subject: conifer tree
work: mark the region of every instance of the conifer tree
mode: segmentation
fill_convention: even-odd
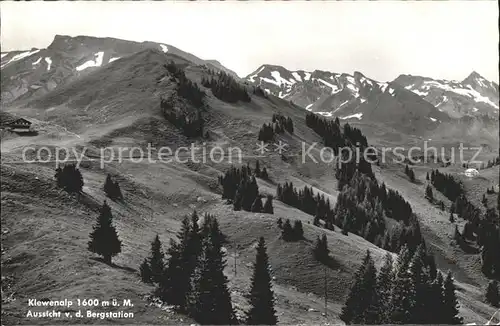
[[[115,228],[112,224],[113,217],[111,211],[111,209],[105,200],[102,207],[101,206],[100,214],[97,219],[97,222],[90,235],[91,240],[88,243],[88,250],[99,255],[103,256],[104,260],[107,264],[111,264],[112,257],[121,252],[121,242],[118,238],[118,235]]]
[[[313,252],[315,259],[316,259],[321,262],[326,262],[326,261],[328,257],[329,251],[326,234],[323,234],[321,238],[318,235]]]
[[[434,324],[442,324],[446,322],[443,315],[444,309],[443,284],[443,277],[440,271],[437,271],[435,279],[431,282],[430,287],[430,291],[429,295],[427,299],[427,303],[428,309],[427,314],[430,318],[430,322]]]
[[[486,292],[485,296],[488,303],[495,307],[499,307],[500,302],[500,298],[498,281],[497,280],[493,280],[489,282]]]
[[[255,175],[256,177],[260,177],[261,175],[260,163],[258,159],[256,162],[255,171]]]
[[[434,198],[433,195],[432,187],[429,185],[427,185],[425,193],[427,194],[425,195],[428,200],[432,202]]]
[[[108,197],[113,200],[119,199],[123,199],[123,196],[120,188],[118,182],[112,180],[111,176],[112,175],[108,174],[104,185],[104,190],[107,196]]]
[[[148,261],[146,257],[141,264],[139,268],[142,282],[147,283],[151,283],[152,281],[151,277],[152,278],[150,266]]]
[[[269,265],[264,238],[260,237],[257,248],[256,261],[254,265],[254,269],[251,281],[251,288],[249,298],[249,302],[251,307],[247,314],[246,322],[250,325],[275,325],[277,322],[276,312],[274,308],[274,293],[272,289],[271,277],[269,271]]]
[[[281,230],[283,227],[283,222],[281,217],[280,218],[279,217],[277,221],[277,225]]]
[[[66,164],[62,169],[57,167],[55,176],[57,183],[58,187],[62,187],[68,192],[72,193],[76,192],[77,193],[81,192],[83,187],[84,183],[82,175],[80,171],[75,164]]]
[[[428,310],[428,298],[430,291],[430,286],[429,275],[426,268],[427,255],[424,246],[420,244],[414,254],[410,263],[409,269],[412,286],[414,287],[414,305],[412,308],[411,315],[412,323],[419,324],[425,324],[429,322],[430,316],[427,314]]]
[[[260,175],[261,178],[265,180],[269,180],[269,176],[266,168],[265,166],[262,170],[261,174]]]
[[[405,245],[401,250],[396,263],[393,291],[391,301],[391,319],[392,323],[407,324],[412,322],[412,317],[411,313],[415,304],[415,296],[414,287],[409,270],[410,261],[412,257],[410,250]]]
[[[455,292],[455,287],[453,277],[451,271],[449,271],[444,282],[443,297],[443,323],[448,324],[460,324],[463,322],[463,318],[458,316],[459,311],[458,310],[458,303]]]
[[[304,235],[303,226],[301,221],[300,220],[296,220],[294,223],[293,230],[293,236],[294,240],[298,240],[303,239]]]
[[[151,274],[151,280],[155,283],[159,283],[163,274],[165,268],[163,259],[164,257],[161,246],[161,242],[157,234],[151,245],[151,255],[148,261]]]
[[[377,282],[378,289],[380,298],[380,323],[390,323],[391,319],[391,313],[392,309],[391,304],[392,282],[394,281],[394,272],[393,270],[394,266],[392,255],[388,252],[385,257],[383,266],[382,266],[378,275]]]
[[[288,241],[293,241],[294,239],[294,231],[292,227],[289,219],[287,219],[283,225],[282,232],[282,236],[283,240]]]
[[[258,195],[255,199],[253,205],[252,203],[251,211],[254,212],[258,213],[262,212],[263,208],[262,201],[260,197]]]
[[[242,194],[240,189],[239,188],[236,192],[233,203],[233,207],[234,211],[239,211],[243,208],[242,207],[243,194]]]
[[[415,175],[413,169],[410,169],[409,172],[409,177],[411,182],[415,182]]]
[[[380,309],[380,299],[378,293],[377,286],[376,269],[375,267],[369,251],[367,253],[360,267],[356,273],[354,282],[345,304],[339,317],[347,324],[377,324],[381,322]]]
[[[266,201],[263,208],[263,212],[269,214],[274,214],[273,201],[273,197],[272,195],[268,195],[266,199]]]

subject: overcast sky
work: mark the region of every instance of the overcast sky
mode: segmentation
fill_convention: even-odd
[[[1,39],[2,51],[48,46],[56,34],[76,36],[85,35],[119,38],[140,41],[150,40],[170,44],[204,59],[215,59],[242,76],[246,76],[264,63],[281,65],[291,70],[325,70],[350,73],[359,71],[372,78],[382,81],[392,80],[401,73],[448,79],[461,80],[474,70],[490,80],[498,81],[498,7],[496,1],[428,1],[380,2],[376,1],[286,2],[102,2],[87,1],[67,2],[2,2],[0,3],[1,15]]]

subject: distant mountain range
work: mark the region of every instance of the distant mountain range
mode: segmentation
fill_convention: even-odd
[[[461,82],[434,79],[425,77],[406,75],[401,75],[392,82],[380,82],[365,76],[361,72],[356,72],[352,75],[318,70],[312,72],[302,71],[290,71],[283,67],[274,65],[263,65],[245,78],[249,83],[260,86],[269,93],[284,99],[292,101],[310,111],[327,116],[338,116],[345,119],[368,119],[383,120],[390,118],[397,120],[400,116],[408,117],[415,113],[420,118],[426,118],[432,122],[445,121],[451,118],[460,118],[466,116],[476,116],[483,115],[498,116],[499,108],[499,86],[495,83],[487,80],[474,71]],[[402,108],[408,112],[401,112]]]
[[[499,86],[495,83],[487,80],[474,72],[461,82],[441,80],[418,76],[402,75],[390,82],[381,82],[365,76],[357,71],[353,75],[317,70],[312,72],[302,71],[291,71],[281,66],[264,64],[244,79],[236,78],[250,86],[259,86],[270,94],[295,104],[305,109],[327,117],[338,117],[342,120],[357,122],[382,124],[406,133],[422,135],[433,131],[444,124],[453,123],[458,119],[467,124],[475,123],[477,119],[490,125],[495,124],[498,120]],[[7,52],[1,53],[1,104],[9,106],[26,104],[52,91],[113,62],[148,49],[163,53],[172,58],[180,58],[186,60],[191,64],[225,72],[237,77],[235,73],[215,60],[204,60],[168,44],[149,42],[137,42],[108,38],[81,36],[74,37],[57,35],[47,48]]]

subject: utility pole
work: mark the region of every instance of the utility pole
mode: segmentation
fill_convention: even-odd
[[[236,260],[237,254],[235,249],[234,254],[234,275],[236,278],[237,270],[237,265]]]
[[[327,318],[327,275],[326,266],[324,264],[324,286],[325,294],[324,292],[325,302],[325,318]]]

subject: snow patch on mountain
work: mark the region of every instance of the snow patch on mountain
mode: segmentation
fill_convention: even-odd
[[[344,106],[345,104],[349,102],[349,100],[346,100],[346,101],[340,104],[333,112],[334,113]]]
[[[304,80],[306,80],[306,81],[310,80],[311,74],[312,73],[307,72],[303,72],[305,73]]]
[[[292,74],[297,81],[302,82],[302,79],[300,75],[296,72],[292,72]]]
[[[255,82],[255,78],[264,68],[265,70],[265,66],[262,66],[255,74],[247,78],[252,82]]]
[[[44,58],[46,63],[47,63],[47,71],[50,70],[52,63],[52,61],[50,57],[46,57]]]
[[[341,117],[339,118],[344,120],[345,119],[356,118],[360,120],[362,119],[363,113],[355,113],[357,114],[348,115],[350,116]]]
[[[436,105],[436,107],[437,107],[443,104],[448,101],[447,96],[443,96],[443,98],[441,102]]]
[[[437,120],[437,119],[430,117],[429,118],[430,120],[434,122],[438,121]]]
[[[271,76],[275,79],[276,83],[276,85],[281,86],[283,84],[291,84],[293,83],[289,81],[282,77],[278,71],[272,71],[271,74]]]
[[[114,57],[115,58],[111,58],[109,61],[109,63],[110,63],[121,58],[122,57]]]
[[[352,92],[354,97],[359,97],[359,91],[357,87],[356,87],[352,84],[348,84],[346,85]]]
[[[1,58],[5,57],[8,53],[2,53],[1,56]]]
[[[328,87],[330,87],[332,90],[332,94],[334,94],[340,89],[335,85],[331,84],[327,82],[322,79],[320,79],[318,78],[317,80],[322,83]]]
[[[450,86],[449,84],[440,83],[435,81],[425,81],[424,83],[431,85],[449,92],[453,92],[460,95],[467,96],[472,98],[478,102],[483,102],[489,104],[499,110],[498,104],[493,102],[487,97],[483,96],[469,85],[467,85],[467,88],[459,87],[458,85],[454,85]]]
[[[39,64],[41,62],[42,58],[43,57],[38,57],[40,58],[36,61],[32,63],[33,66]]]
[[[423,96],[424,97],[428,95],[430,93],[428,92],[424,92],[417,90],[410,90],[414,93],[420,96]]]
[[[6,63],[1,66],[3,67],[11,63],[22,59],[30,56],[40,51],[38,48],[37,50],[31,51],[26,51],[18,54],[13,57]]]
[[[94,55],[96,56],[95,60],[90,60],[81,65],[77,67],[76,68],[77,71],[81,71],[90,67],[98,67],[102,65],[103,55],[104,57],[104,52],[101,51]]]
[[[168,47],[166,45],[162,44],[160,44],[161,49],[164,53],[168,52]]]
[[[315,104],[313,103],[310,104],[306,106],[306,110],[310,111],[311,109],[309,108]]]

